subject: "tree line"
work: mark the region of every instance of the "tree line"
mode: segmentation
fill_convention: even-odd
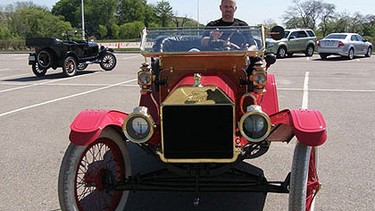
[[[85,30],[89,36],[98,39],[126,39],[139,38],[142,27],[163,27],[196,26],[197,22],[186,17],[178,17],[173,13],[173,9],[168,1],[161,0],[156,5],[148,4],[146,0],[84,0],[84,21]],[[50,9],[37,5],[32,2],[18,2],[10,5],[0,6],[0,40],[4,40],[21,39],[39,37],[60,37],[67,32],[77,31],[81,32],[82,25],[81,12],[81,0],[60,0]]]
[[[319,37],[324,37],[330,33],[339,32],[351,32],[360,34],[373,41],[375,37],[375,14],[362,15],[359,11],[351,15],[347,11],[341,12],[336,11],[336,6],[330,3],[326,3],[321,0],[309,0],[305,1],[297,0],[292,0],[292,4],[284,14],[283,18],[285,26],[288,28],[310,28],[317,32]]]
[[[140,38],[139,33],[143,27],[184,27],[195,26],[198,24],[195,20],[184,17],[178,16],[167,0],[161,0],[155,4],[148,4],[146,0],[84,0],[84,8],[85,28],[88,35],[96,39],[120,39],[124,40]],[[59,37],[68,31],[76,31],[81,32],[81,0],[60,0],[50,9],[37,5],[32,2],[19,2],[12,4],[0,6],[0,40],[21,40],[26,38],[39,37]],[[337,12],[334,4],[326,3],[322,0],[292,0],[292,3],[284,13],[283,20],[285,28],[311,28],[317,33],[318,37],[323,37],[332,32],[355,32],[360,34],[373,41],[375,36],[375,15],[363,15],[358,12],[353,15],[348,14],[348,12]],[[276,23],[269,19],[264,22],[265,25],[270,27]]]

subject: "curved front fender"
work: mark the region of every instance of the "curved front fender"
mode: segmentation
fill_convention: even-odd
[[[73,121],[70,126],[71,131],[69,137],[71,142],[76,145],[87,145],[95,141],[100,134],[102,130],[108,126],[113,126],[121,128],[125,118],[126,118],[127,114],[119,111],[111,110],[85,110],[80,112]]]
[[[322,115],[319,110],[305,109],[301,109],[289,110],[287,109],[274,114],[270,116],[271,122],[276,125],[277,124],[286,124],[290,126],[294,134],[300,142],[308,146],[317,146],[321,145],[326,141],[327,135],[326,128],[326,124]]]

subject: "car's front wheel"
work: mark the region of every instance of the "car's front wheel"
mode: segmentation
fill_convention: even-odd
[[[117,63],[117,60],[114,54],[109,52],[107,52],[104,56],[100,64],[101,68],[106,71],[110,71],[114,69]]]
[[[60,205],[62,210],[124,210],[128,196],[129,191],[117,191],[113,189],[113,185],[122,180],[126,177],[131,175],[130,162],[129,154],[127,149],[126,142],[116,130],[109,128],[105,128],[101,133],[99,137],[92,143],[85,146],[81,146],[70,144],[64,156],[60,169],[58,181],[58,193]]]
[[[281,46],[281,48],[280,46],[277,52],[277,57],[280,58],[285,58],[287,55],[287,50],[285,46]]]
[[[372,53],[372,48],[370,45],[370,48],[369,46],[365,55],[365,57],[371,57]]]
[[[305,53],[306,56],[309,57],[313,56],[314,52],[314,46],[310,44],[310,45],[307,46]]]
[[[63,71],[65,75],[70,77],[76,75],[78,69],[77,66],[77,62],[75,58],[71,56],[69,56],[65,58],[64,63],[62,69],[63,67]]]
[[[292,167],[290,182],[289,203],[289,210],[304,210],[308,211],[313,210],[316,195],[320,188],[320,184],[319,179],[317,173],[317,152],[315,147],[310,147],[298,142],[295,148]]]

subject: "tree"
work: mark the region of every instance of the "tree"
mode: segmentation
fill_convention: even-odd
[[[68,31],[72,30],[70,23],[63,21],[62,17],[55,16],[50,12],[42,8],[22,8],[24,9],[19,9],[14,12],[10,21],[10,26],[11,30],[14,34],[14,36],[18,36],[23,38],[30,37],[61,37],[62,33]]]
[[[136,21],[141,21],[143,22],[145,20],[145,16],[147,4],[147,0],[120,0],[119,5],[119,6],[116,13],[118,20],[118,24],[121,25],[124,23]]]
[[[94,34],[96,36],[100,39],[107,38],[112,38],[114,37],[111,30],[113,24],[116,23],[115,13],[117,6],[117,1],[115,0],[88,0],[85,7],[85,25],[87,29],[90,33],[90,35]],[[104,35],[100,34],[98,30],[99,30],[99,25],[105,26],[108,33]]]
[[[71,23],[72,26],[76,28],[81,28],[81,2],[78,0],[73,1],[71,0],[59,0],[53,7],[51,12],[56,16],[60,16],[64,17],[64,20]]]
[[[318,0],[309,0],[304,2],[300,2],[300,0],[293,0],[294,5],[289,7],[288,11],[285,13],[284,18],[285,22],[287,22],[291,20],[295,20],[293,22],[294,24],[298,23],[299,27],[315,29],[317,20],[322,12],[323,10],[323,3]],[[298,22],[295,21],[298,20]]]
[[[139,38],[140,36],[141,31],[144,26],[143,22],[139,21],[134,21],[136,22],[126,23],[120,26],[120,28],[119,37],[122,39],[128,39]]]
[[[335,16],[335,5],[331,4],[323,3],[321,18],[320,28],[321,30],[324,38],[328,33],[329,29],[329,23],[333,21]]]
[[[168,27],[171,21],[171,19],[173,16],[172,8],[169,2],[167,1],[161,0],[163,1],[158,2],[155,8],[156,15],[158,18],[162,27]]]

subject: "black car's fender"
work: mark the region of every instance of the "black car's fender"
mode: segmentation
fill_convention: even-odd
[[[61,67],[64,63],[64,60],[69,56],[70,56],[74,57],[77,62],[79,61],[79,57],[76,55],[77,54],[71,51],[67,51],[64,56],[60,57],[59,60],[59,64]]]
[[[98,56],[98,60],[101,61],[102,61],[102,60],[108,51],[113,53],[115,51],[111,48],[109,48],[102,46],[100,49],[99,55]]]

